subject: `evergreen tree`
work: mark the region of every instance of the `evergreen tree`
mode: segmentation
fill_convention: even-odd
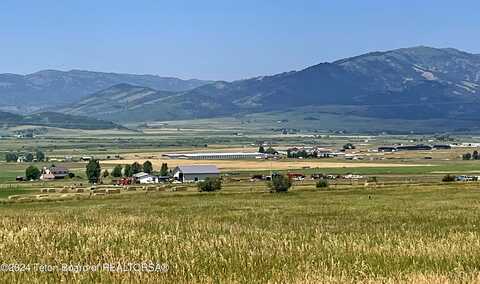
[[[153,172],[153,166],[151,162],[147,160],[143,164],[143,170],[144,172],[149,174]]]
[[[134,162],[131,166],[132,173],[135,174],[139,173],[143,170],[142,165],[141,166],[138,162]]]
[[[100,164],[98,160],[92,159],[94,160],[90,160],[86,167],[86,175],[90,183],[96,183],[99,181],[101,173],[101,168]]]
[[[160,175],[163,176],[167,176],[169,175],[168,168],[168,164],[166,163],[162,163],[161,169],[160,171]]]
[[[132,169],[131,165],[127,165],[129,164],[125,165],[124,170],[124,176],[127,177],[132,177],[133,175]]]
[[[111,174],[113,178],[114,177],[117,178],[122,177],[122,166],[120,165],[116,165],[113,169]]]

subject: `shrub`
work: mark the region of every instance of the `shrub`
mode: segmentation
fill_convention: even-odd
[[[316,188],[328,188],[329,186],[329,185],[328,181],[324,179],[319,179],[321,180],[317,181],[316,186]]]
[[[448,174],[446,175],[442,178],[443,183],[444,182],[451,182],[455,181],[455,176]]]
[[[208,177],[203,181],[202,181],[197,184],[198,188],[199,191],[204,192],[211,192],[220,190],[222,186],[222,183],[220,178],[214,178]]]
[[[278,174],[273,176],[270,182],[268,184],[269,189],[270,187],[271,192],[287,192],[292,185],[292,184],[291,180],[287,177],[281,174]]]

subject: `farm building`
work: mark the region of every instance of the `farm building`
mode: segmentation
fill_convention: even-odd
[[[267,154],[255,152],[249,153],[240,152],[234,153],[230,153],[226,152],[224,153],[173,153],[163,154],[162,156],[175,159],[183,159],[206,160],[228,160],[249,159],[264,159],[270,156]]]
[[[438,145],[434,145],[433,148],[439,150],[443,149],[444,150],[450,149],[452,148],[451,145],[443,144],[436,144]]]
[[[44,180],[63,179],[68,176],[69,172],[70,171],[66,168],[64,167],[54,166],[49,168],[45,167],[42,169],[42,173],[40,177],[40,179]]]
[[[204,178],[211,177],[218,177],[220,173],[219,169],[214,165],[191,165],[189,166],[179,166],[174,169],[173,174],[174,179],[181,182],[191,182],[202,181],[206,179]]]
[[[157,183],[159,182],[159,178],[158,177],[147,173],[142,172],[133,175],[134,180],[138,183],[143,184]]]

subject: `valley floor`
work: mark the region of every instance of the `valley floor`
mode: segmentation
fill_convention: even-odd
[[[0,258],[3,264],[47,264],[55,268],[67,264],[75,265],[118,264],[151,262],[161,264],[163,270],[149,273],[108,271],[64,272],[56,270],[50,273],[33,270],[26,272],[0,272],[1,282],[31,282],[34,278],[39,282],[138,282],[167,283],[198,282],[273,282],[306,283],[408,282],[413,283],[480,282],[480,220],[478,216],[480,191],[476,184],[447,184],[399,185],[365,188],[361,185],[322,191],[316,190],[313,184],[295,187],[288,194],[268,194],[263,183],[252,186],[243,183],[227,183],[220,193],[198,193],[192,189],[185,192],[155,192],[117,195],[113,197],[95,197],[79,200],[39,202],[5,202],[0,205],[1,222],[0,231]]]

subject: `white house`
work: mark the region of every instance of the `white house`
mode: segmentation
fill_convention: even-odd
[[[141,184],[146,184],[157,183],[159,182],[159,178],[156,176],[152,175],[142,172],[139,173],[135,174],[134,173],[133,177],[135,180],[137,182]]]

